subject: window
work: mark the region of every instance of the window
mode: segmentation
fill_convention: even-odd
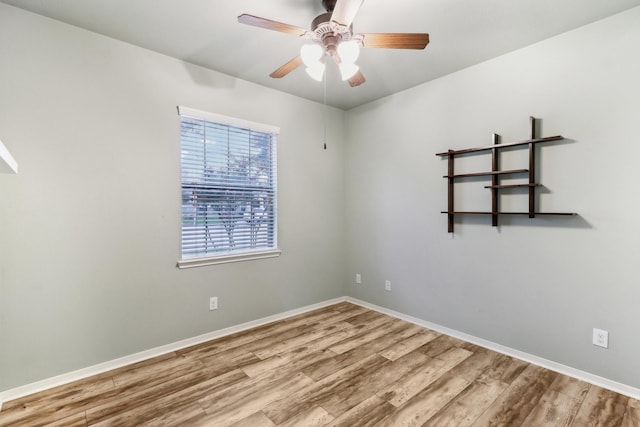
[[[277,239],[276,141],[279,128],[240,120],[178,106],[181,123],[181,163],[182,219],[181,260],[178,264],[180,268],[251,259],[278,256]]]

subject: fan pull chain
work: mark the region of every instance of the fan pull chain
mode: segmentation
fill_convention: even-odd
[[[326,138],[327,132],[327,121],[326,112],[327,106],[326,102],[327,94],[327,81],[326,72],[325,72],[323,80],[323,118],[324,133],[323,137],[324,143],[324,150],[328,149],[327,148]]]

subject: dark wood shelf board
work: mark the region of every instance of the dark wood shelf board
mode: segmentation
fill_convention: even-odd
[[[480,147],[458,150],[453,150],[445,152],[436,153],[437,156],[445,157],[451,155],[457,155],[470,153],[482,151],[486,151],[494,149],[500,149],[517,146],[529,144],[533,143],[533,144],[559,140],[565,139],[560,135],[548,137],[531,139],[512,143],[495,145]]]
[[[479,211],[441,211],[442,214],[461,215],[529,215],[529,212],[501,212]],[[538,216],[574,216],[578,213],[561,212],[534,212],[534,215]]]
[[[500,185],[496,185],[484,186],[484,188],[496,189],[517,188],[521,188],[538,187],[542,185],[540,184],[535,183],[533,184],[518,184]]]
[[[528,169],[517,169],[515,170],[493,171],[484,172],[470,173],[461,174],[447,175],[443,176],[443,178],[454,178],[469,177],[490,176],[510,174],[525,173],[529,172]]]

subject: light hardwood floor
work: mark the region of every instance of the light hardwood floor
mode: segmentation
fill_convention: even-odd
[[[640,426],[640,402],[604,389],[349,303],[342,303],[192,347],[33,395],[5,403],[0,414],[0,426],[232,426],[236,427],[311,426],[570,426]]]

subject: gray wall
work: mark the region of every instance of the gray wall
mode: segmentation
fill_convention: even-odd
[[[344,228],[344,111],[328,108],[328,151],[323,151],[323,106],[277,92],[0,4],[0,137],[19,163],[19,175],[0,175],[0,391],[215,330],[344,295],[345,259]],[[282,127],[278,149],[280,245],[283,252],[280,258],[182,270],[176,269],[180,240],[179,126],[177,104]],[[208,297],[218,295],[220,310],[208,312]]]
[[[348,294],[361,299],[629,385],[640,387],[638,359],[640,355],[639,322],[640,282],[638,278],[640,251],[637,212],[640,208],[640,142],[637,125],[640,115],[640,7],[347,112],[347,166]],[[446,161],[435,156],[436,152],[491,144],[491,133],[502,133],[504,143],[528,138],[528,116],[542,117],[542,136],[563,134],[567,141],[539,147],[540,206],[542,210],[578,212],[578,218],[538,218],[502,217],[500,228],[491,227],[490,218],[465,217],[455,224],[455,235],[447,234],[447,216],[439,213],[447,207]],[[457,186],[457,208],[490,210],[490,196],[483,180],[472,180]],[[459,162],[459,171],[490,170],[490,157],[471,156]],[[606,350],[591,345],[592,327],[610,330],[610,348]],[[526,198],[518,191],[504,198],[504,210],[527,210]],[[504,167],[526,167],[526,160],[516,151],[503,156]],[[392,292],[383,291],[384,279],[392,280]],[[363,285],[354,284],[355,273],[362,273]]]

